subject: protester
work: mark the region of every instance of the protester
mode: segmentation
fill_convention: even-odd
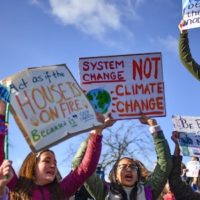
[[[189,185],[184,181],[181,178],[181,167],[182,157],[180,154],[180,148],[178,143],[179,133],[175,131],[174,131],[171,138],[174,142],[175,144],[175,148],[173,158],[173,167],[171,173],[169,177],[169,183],[171,191],[174,193],[176,200],[199,200],[200,198],[200,194],[196,192],[193,191],[190,185]]]
[[[158,157],[157,164],[153,172],[150,175],[142,166],[141,162],[132,158],[126,157],[122,158],[115,163],[109,175],[110,184],[106,183],[99,178],[95,173],[86,181],[84,185],[91,195],[91,196],[97,200],[101,200],[105,199],[116,200],[118,199],[123,200],[146,200],[157,199],[164,187],[166,183],[167,179],[172,167],[172,164],[170,152],[168,144],[159,125],[158,126],[156,120],[147,118],[146,116],[142,115],[141,120],[140,118],[141,123],[150,125],[150,131],[153,137],[156,151]],[[78,165],[84,153],[84,143],[82,146],[82,151],[77,152],[76,156],[73,162],[74,165]]]
[[[84,182],[96,169],[98,162],[101,150],[101,146],[102,134],[103,128],[109,125],[109,117],[105,118],[101,116],[99,119],[104,125],[92,131],[89,137],[86,152],[81,163],[79,167],[75,169],[65,177],[62,181],[58,182],[56,177],[57,169],[57,165],[55,156],[54,152],[48,149],[41,151],[37,153],[29,153],[25,159],[19,171],[19,177],[18,179],[15,174],[12,183],[9,187],[10,191],[10,200],[36,200],[41,199],[56,200],[69,199],[70,196],[77,191],[77,190]],[[2,101],[0,101],[0,107],[1,131],[5,131],[4,126],[5,103]],[[2,132],[0,139],[0,148],[1,152],[0,159],[0,164],[3,159],[3,154],[4,138],[5,136]]]
[[[13,175],[13,171],[11,166],[12,162],[8,160],[4,160],[0,167],[0,200],[7,200],[9,196],[9,190],[7,186],[8,182],[12,179]]]
[[[188,34],[187,30],[183,30],[183,27],[185,22],[183,19],[179,24],[180,35],[179,42],[179,51],[180,59],[182,63],[196,79],[200,80],[200,64],[197,63],[192,56],[190,50],[189,43]]]

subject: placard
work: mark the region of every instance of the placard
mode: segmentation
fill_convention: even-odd
[[[188,177],[198,177],[199,175],[200,165],[199,161],[191,161],[187,162],[186,166],[187,170],[186,175]]]
[[[164,84],[163,80],[162,63],[161,53],[158,52],[154,53],[122,55],[91,57],[79,58],[79,65],[81,87],[87,92],[87,96],[96,111],[104,114],[111,113],[113,118],[118,119],[139,118],[142,112],[147,115],[154,117],[166,115],[165,105]]]
[[[200,27],[200,0],[182,0],[182,13],[184,21],[186,22],[183,28],[184,29],[188,29]]]
[[[179,143],[181,151],[184,156],[193,156],[200,157],[200,117],[183,116],[175,115],[173,116],[172,117],[172,123],[173,121],[174,130],[179,132]]]
[[[17,123],[29,145],[32,151],[38,151],[52,146],[64,140],[94,128],[100,125],[96,118],[95,112],[85,95],[65,64],[57,65],[39,67],[29,68],[12,76],[9,77],[2,81],[5,86],[9,83],[11,94],[11,111]]]

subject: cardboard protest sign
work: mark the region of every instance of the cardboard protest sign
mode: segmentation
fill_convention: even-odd
[[[180,134],[179,143],[181,150],[182,154],[185,156],[196,156],[200,157],[200,117],[181,116],[175,115],[177,116],[172,116],[172,120],[174,128],[174,130],[178,131]]]
[[[198,177],[199,175],[200,165],[199,161],[191,161],[187,162],[186,166],[187,170],[186,175],[188,177]]]
[[[156,53],[136,54],[93,57],[85,57],[79,59],[79,64],[81,87],[87,92],[87,96],[96,111],[105,114],[112,112],[112,118],[118,119],[137,118],[141,115],[141,111],[145,114],[151,116],[166,116],[163,76],[162,69],[162,62],[161,53],[157,52]]]
[[[184,29],[186,30],[187,29],[195,28],[200,27],[200,0],[182,0],[182,12],[183,18],[185,21],[186,22],[183,28]]]
[[[16,74],[7,78],[2,81],[5,85],[10,82],[11,99],[10,104],[11,102],[12,113],[16,121],[29,145],[32,151],[38,151],[54,145],[64,140],[100,125],[100,123],[96,121],[96,116],[94,110],[83,92],[77,83],[65,64],[57,65],[29,68]]]

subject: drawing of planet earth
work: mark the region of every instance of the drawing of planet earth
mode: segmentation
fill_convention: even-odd
[[[89,91],[86,96],[87,96],[88,99],[96,112],[99,112],[103,114],[107,112],[109,107],[111,103],[111,98],[109,93],[107,93],[109,92],[103,89],[99,88],[98,89],[94,89]]]

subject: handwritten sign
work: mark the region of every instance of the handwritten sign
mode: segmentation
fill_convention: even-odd
[[[151,116],[166,116],[165,103],[164,88],[162,68],[162,64],[161,53],[147,53],[143,54],[122,55],[99,57],[87,57],[79,59],[79,64],[81,87],[87,92],[87,96],[96,111],[106,114],[111,112],[114,119],[139,118],[141,111],[145,114]]]
[[[175,115],[173,117],[172,115],[172,120],[174,128],[174,130],[179,132],[180,133],[179,142],[180,147],[183,155],[186,156],[196,156],[200,157],[200,117],[181,116]]]
[[[172,115],[172,120],[174,128],[176,131],[188,133],[193,133],[200,134],[200,117],[184,116],[174,115],[173,117]]]
[[[200,165],[199,161],[191,161],[187,162],[186,166],[187,170],[186,175],[188,177],[198,177],[199,175]]]
[[[184,29],[188,29],[200,27],[200,0],[182,0],[182,12],[183,18],[185,21],[186,22],[183,28]]]
[[[66,65],[58,65],[30,68],[5,79],[3,82],[6,86],[6,82],[10,82],[11,99],[12,113],[32,151],[38,151],[54,145],[64,140],[81,133],[94,128],[96,126],[101,125],[96,120],[96,116],[94,111],[88,100],[68,69]]]

